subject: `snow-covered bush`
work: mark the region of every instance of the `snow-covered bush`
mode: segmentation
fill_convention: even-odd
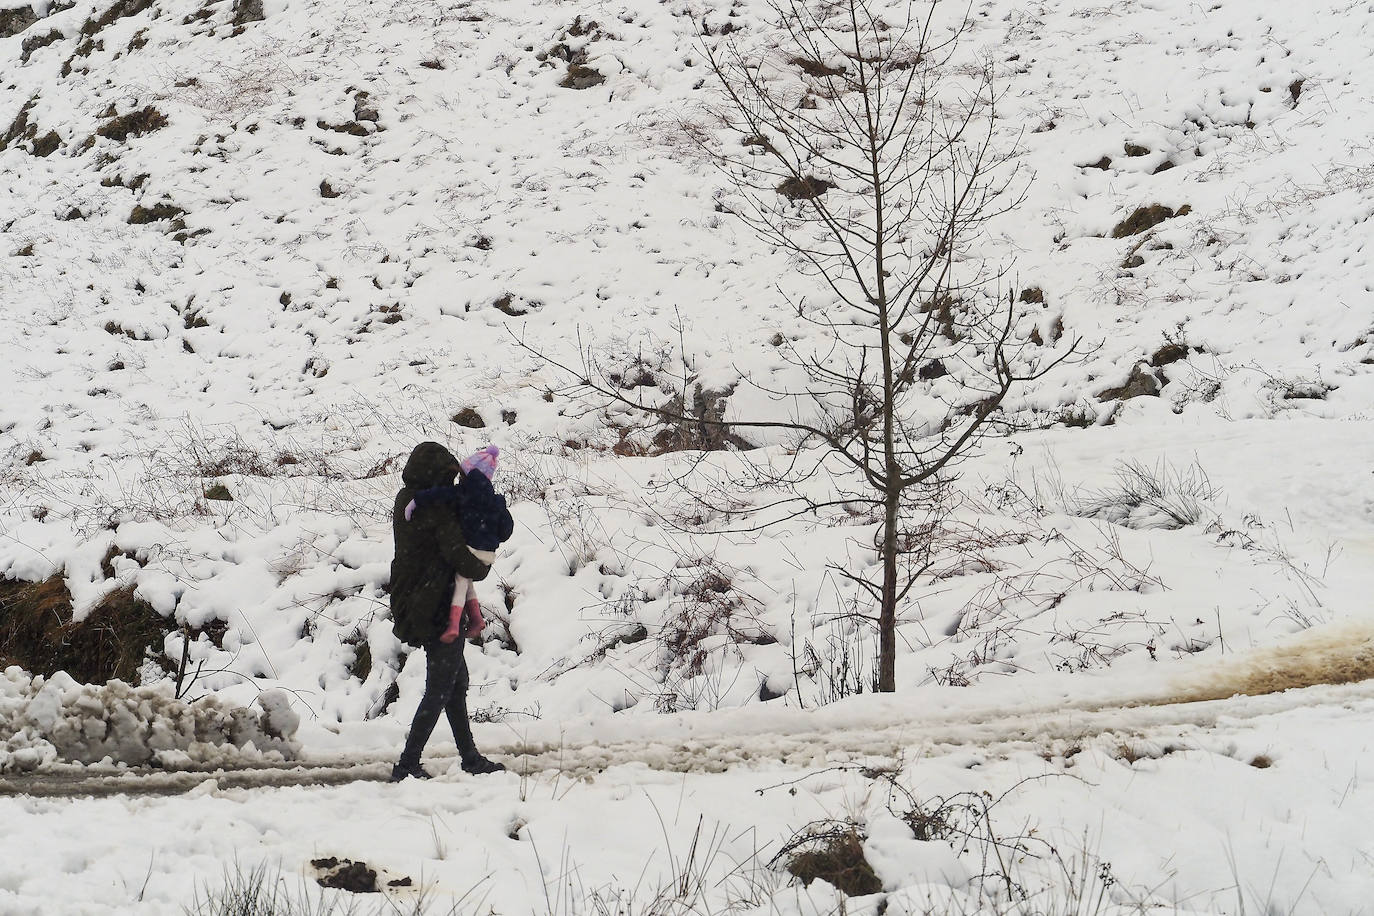
[[[1160,464],[1152,468],[1132,459],[1123,463],[1117,468],[1115,485],[1073,500],[1070,508],[1073,513],[1084,517],[1097,518],[1135,529],[1177,529],[1200,523],[1209,514],[1205,504],[1216,499],[1218,492],[1200,466],[1174,468],[1166,464]]]

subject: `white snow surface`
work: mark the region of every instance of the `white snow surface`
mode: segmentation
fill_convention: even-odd
[[[826,568],[874,569],[871,521],[842,512],[734,536],[687,506],[665,482],[698,456],[619,457],[624,418],[565,398],[566,377],[520,344],[574,364],[582,347],[607,361],[643,356],[653,370],[729,388],[731,417],[770,408],[759,386],[785,377],[773,336],[806,337],[786,299],[815,293],[807,278],[716,207],[723,180],[681,154],[668,126],[712,90],[699,42],[774,34],[766,2],[264,0],[265,19],[235,27],[233,2],[81,0],[33,8],[43,19],[0,43],[0,138],[18,116],[61,143],[46,157],[20,136],[0,153],[0,575],[17,580],[62,575],[82,616],[113,588],[130,584],[170,622],[164,655],[188,660],[214,739],[184,719],[155,663],[138,687],[93,688],[7,671],[0,683],[0,769],[39,771],[67,762],[237,766],[275,754],[382,762],[397,750],[423,688],[423,659],[394,638],[387,610],[390,507],[406,452],[426,438],[463,453],[495,441],[518,528],[479,591],[496,637],[468,650],[479,741],[518,771],[477,780],[454,771],[432,783],[223,790],[206,783],[189,798],[0,799],[0,913],[177,913],[233,859],[304,873],[320,854],[369,860],[474,911],[576,913],[634,893],[641,903],[682,869],[699,828],[711,890],[696,907],[822,914],[839,906],[830,888],[792,886],[766,862],[792,834],[821,817],[860,823],[890,912],[978,912],[979,852],[911,838],[898,785],[924,803],[963,792],[990,792],[999,830],[1033,833],[1092,876],[1110,861],[1110,902],[1128,913],[1137,898],[1183,913],[1367,913],[1374,800],[1359,776],[1374,710],[1367,685],[1321,686],[1374,674],[1374,281],[1369,228],[1374,209],[1374,5],[1366,0],[975,1],[965,53],[997,62],[1002,143],[1028,179],[1024,204],[992,224],[978,251],[1045,300],[1022,313],[1020,333],[1082,338],[1088,354],[1013,395],[1007,411],[1031,428],[988,441],[964,466],[937,565],[901,609],[896,696],[843,698],[873,664],[873,642],[846,617],[860,593]],[[697,668],[665,651],[717,593],[732,618],[703,636]],[[1187,355],[1152,371],[1160,396],[1100,401],[1171,343]],[[1111,240],[1115,223],[1148,204],[1190,209],[1144,234]],[[120,140],[96,131],[150,105],[167,124]],[[1021,877],[1036,894],[1067,881],[1040,846]],[[581,91],[562,87],[566,55],[578,52],[607,80]],[[695,473],[727,483],[747,476],[744,456],[712,453]],[[181,221],[129,222],[135,207],[179,207]],[[787,461],[784,445],[770,442],[748,459]],[[1140,498],[1141,475],[1166,484],[1159,499]],[[485,428],[453,422],[471,407]]]

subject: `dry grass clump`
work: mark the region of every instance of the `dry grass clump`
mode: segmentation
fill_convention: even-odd
[[[85,619],[74,623],[72,619],[72,599],[60,573],[38,583],[0,581],[0,655],[33,673],[48,676],[63,670],[77,681],[100,684],[115,678],[133,684],[149,652],[161,653],[170,622],[134,593],[134,586],[121,587],[109,593]]]
[[[818,878],[825,881],[849,896],[862,896],[882,892],[882,883],[864,855],[862,837],[854,825],[837,823],[810,829],[783,846],[775,860],[786,859],[786,869],[806,886]]]
[[[129,137],[138,137],[156,131],[167,125],[168,119],[153,106],[146,106],[121,116],[112,116],[95,132],[100,136],[124,143]]]
[[[791,177],[783,181],[776,189],[778,193],[791,200],[811,200],[821,196],[837,185],[828,181],[808,175],[799,178]]]

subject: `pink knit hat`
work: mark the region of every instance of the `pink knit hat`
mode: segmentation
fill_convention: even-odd
[[[496,468],[500,449],[495,445],[489,445],[459,462],[464,473],[469,473],[474,469],[480,472],[489,479],[493,478]]]

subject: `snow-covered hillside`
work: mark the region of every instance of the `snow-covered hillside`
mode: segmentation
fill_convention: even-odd
[[[623,460],[625,429],[553,392],[568,381],[517,343],[575,362],[578,344],[605,356],[687,352],[693,376],[724,390],[742,374],[763,385],[780,366],[769,338],[796,330],[778,286],[804,295],[807,280],[713,206],[720,178],[683,159],[662,126],[711,89],[698,42],[769,28],[766,7],[336,4],[241,6],[135,2],[60,8],[5,41],[5,200],[6,450],[3,568],[12,579],[64,574],[80,615],[119,583],[191,628],[223,623],[222,653],[202,636],[191,659],[230,671],[202,679],[202,690],[281,683],[329,720],[373,714],[401,659],[384,614],[389,504],[401,455],[425,437],[466,450],[492,439],[507,450],[500,482],[518,498],[519,533],[482,593],[496,609],[510,603],[514,653],[491,646],[478,676],[496,706],[593,714],[657,698],[659,709],[735,703],[796,689],[799,647],[850,639],[824,624],[853,599],[823,569],[828,561],[864,566],[871,528],[858,518],[776,530],[752,542],[666,533],[654,513],[674,514],[670,494],[644,496],[672,460]],[[992,445],[963,481],[977,501],[951,533],[952,559],[906,616],[902,684],[976,679],[977,672],[1102,667],[1124,650],[1155,655],[1276,637],[1297,622],[1350,612],[1301,576],[1354,574],[1368,553],[1368,479],[1372,296],[1362,269],[1374,158],[1361,129],[1374,63],[1339,50],[1366,46],[1374,21],[1361,3],[1295,26],[1281,4],[1077,6],[991,3],[976,7],[966,49],[997,59],[1006,142],[1020,142],[1027,202],[995,224],[987,251],[1044,301],[1022,333],[1081,338],[1089,354],[1015,395],[1009,414],[1049,429]],[[758,645],[710,646],[716,684],[687,683],[641,634],[671,628],[706,582]],[[1140,502],[1112,481],[1129,460],[1199,501],[1182,532],[1138,534],[1064,514]],[[1191,210],[1123,240],[1109,231],[1138,206]],[[349,673],[360,641],[371,646],[371,671]],[[1326,539],[1351,539],[1326,570]],[[988,543],[968,550],[970,526]]]
[[[817,294],[808,277],[726,213],[724,179],[684,154],[672,125],[714,91],[702,44],[776,35],[768,3],[342,0],[0,1],[0,374],[0,573],[8,580],[62,580],[80,618],[116,593],[147,602],[168,631],[139,677],[167,679],[186,650],[191,696],[212,693],[245,706],[267,687],[290,691],[303,745],[381,746],[402,731],[419,699],[424,663],[392,636],[386,601],[392,500],[406,452],[427,438],[463,453],[495,441],[505,454],[495,483],[511,495],[518,530],[479,592],[498,620],[482,648],[469,647],[474,706],[494,742],[509,729],[573,723],[616,730],[665,712],[817,707],[867,684],[876,651],[857,590],[826,567],[872,568],[873,520],[842,512],[733,536],[665,483],[699,455],[652,453],[655,430],[567,395],[568,376],[540,358],[617,360],[667,386],[686,376],[729,396],[727,418],[769,408],[755,388],[782,377],[777,341],[807,335],[788,299]],[[1374,575],[1374,272],[1369,243],[1374,204],[1374,3],[1330,0],[1303,9],[1273,0],[986,1],[973,4],[962,54],[993,61],[1001,99],[996,140],[1018,167],[1026,200],[990,225],[978,253],[1004,268],[1020,314],[1017,334],[1057,353],[1076,337],[1083,353],[1005,402],[1020,431],[991,439],[961,469],[958,507],[941,525],[936,565],[901,610],[897,679],[902,702],[923,710],[963,686],[1015,711],[1017,697],[1166,695],[1174,672],[1313,633],[1339,632],[1339,662],[1224,683],[1241,691],[1367,676]],[[696,471],[728,482],[748,476],[741,454],[721,450]],[[1164,220],[1139,233],[1113,232],[1143,207]],[[785,459],[772,444],[748,460]]]

